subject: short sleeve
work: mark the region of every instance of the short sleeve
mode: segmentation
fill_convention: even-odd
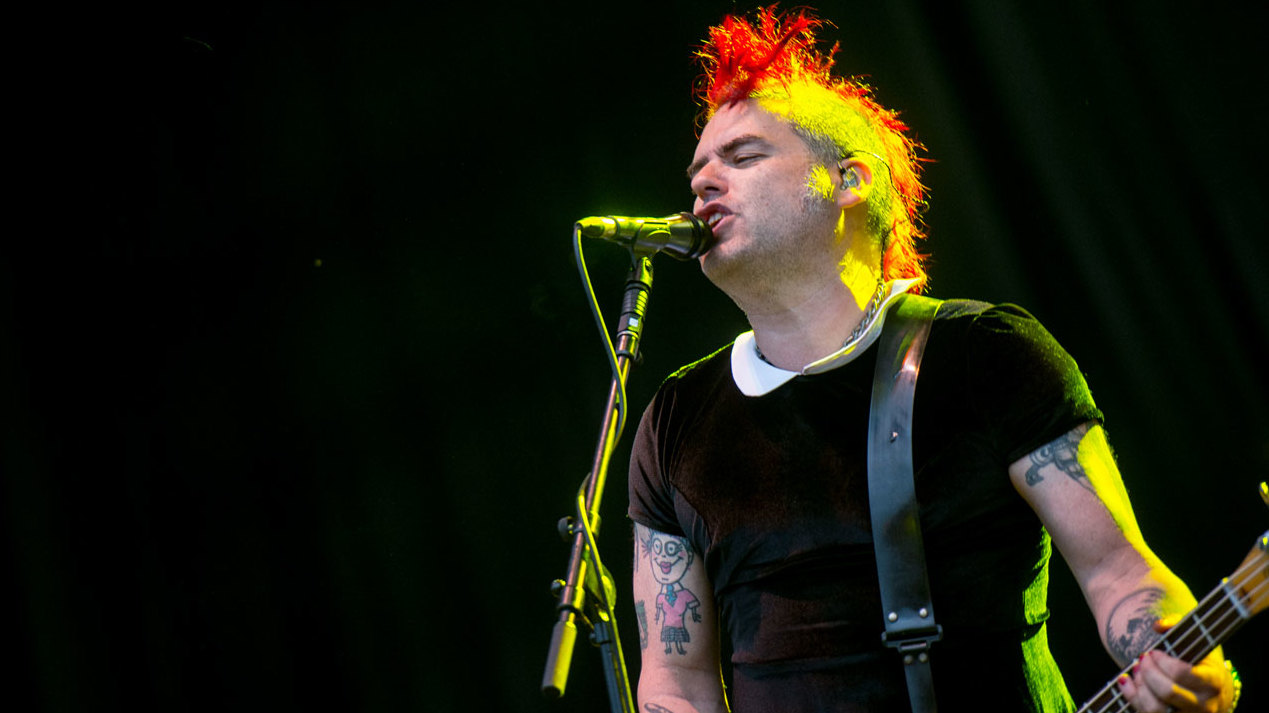
[[[674,501],[663,455],[664,444],[660,435],[666,431],[665,421],[672,411],[673,395],[671,381],[663,385],[642,415],[632,447],[628,478],[629,496],[629,506],[628,515],[633,521],[658,531],[680,536],[684,534],[675,514]]]
[[[1083,423],[1102,421],[1102,415],[1096,406],[1088,386],[1074,359],[1035,318],[1022,308],[1005,304],[986,310],[975,316],[967,344],[967,355],[973,405],[989,428],[998,450],[1011,463]]]

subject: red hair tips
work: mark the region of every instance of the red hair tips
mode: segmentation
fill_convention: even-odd
[[[772,6],[758,9],[756,16],[757,28],[741,17],[727,16],[721,25],[709,28],[709,44],[697,52],[705,71],[704,97],[711,112],[719,106],[745,99],[763,83],[774,80],[786,83],[792,80],[813,77],[822,81],[827,80],[837,45],[826,56],[814,50],[814,30],[823,23],[800,10],[796,16],[776,17]]]

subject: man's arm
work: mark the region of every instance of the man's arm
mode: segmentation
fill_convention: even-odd
[[[1077,428],[1010,465],[1009,472],[1014,487],[1038,515],[1073,572],[1098,625],[1103,644],[1115,661],[1124,667],[1142,655],[1164,626],[1160,621],[1174,620],[1196,606],[1189,589],[1150,551],[1141,534],[1108,443],[1100,426],[1089,424]],[[1140,711],[1164,711],[1171,705],[1180,710],[1219,713],[1227,710],[1233,695],[1232,679],[1224,667],[1219,648],[1194,668],[1162,654],[1150,654],[1137,662],[1132,676],[1120,681],[1126,696]]]
[[[720,671],[718,627],[712,589],[700,557],[685,538],[666,534],[636,523],[633,575],[633,597],[640,627],[641,661],[638,695],[640,710],[649,713],[727,712]]]

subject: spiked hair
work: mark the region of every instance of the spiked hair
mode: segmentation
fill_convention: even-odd
[[[928,278],[915,242],[925,236],[920,216],[925,203],[917,152],[924,148],[910,136],[910,129],[895,113],[873,100],[871,87],[856,78],[836,78],[831,72],[837,44],[825,53],[817,49],[815,31],[826,24],[803,9],[777,16],[772,6],[758,9],[752,22],[739,16],[727,16],[721,24],[710,28],[708,41],[695,53],[703,71],[697,89],[702,106],[702,123],[723,107],[754,98],[762,107],[786,120],[826,164],[863,153],[882,160],[890,188],[869,202],[868,225],[881,243],[883,279],[917,278],[916,291],[923,289]]]

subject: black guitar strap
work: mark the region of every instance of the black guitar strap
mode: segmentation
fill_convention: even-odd
[[[901,296],[886,315],[879,346],[871,401],[868,452],[869,501],[885,628],[882,641],[902,656],[913,713],[932,713],[936,711],[929,656],[931,645],[942,637],[942,628],[935,623],[915,494],[911,434],[915,384],[926,341],[940,301],[911,294]]]

